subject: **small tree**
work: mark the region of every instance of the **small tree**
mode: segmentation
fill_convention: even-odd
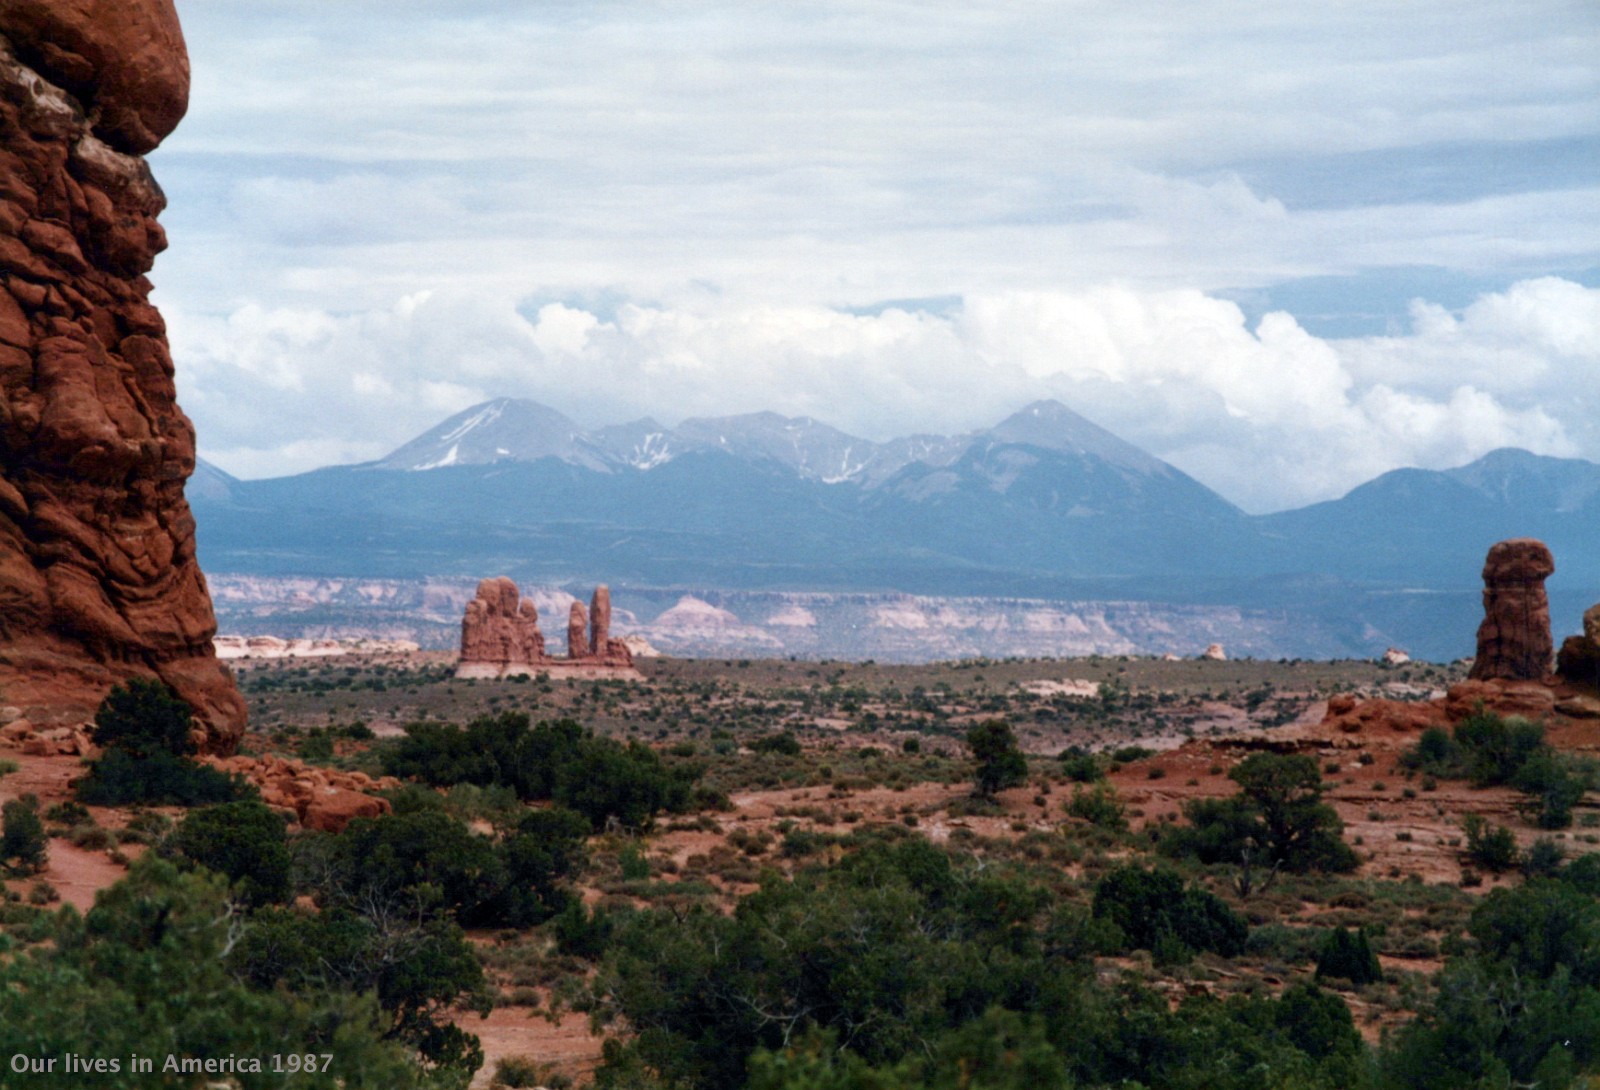
[[[1346,979],[1357,986],[1382,980],[1381,966],[1371,947],[1364,930],[1350,931],[1342,926],[1329,933],[1319,952],[1315,977],[1319,981],[1332,978]]]
[[[192,751],[189,736],[192,724],[192,714],[188,705],[181,701],[165,683],[156,680],[135,678],[121,686],[113,687],[99,707],[91,734],[94,742],[103,748],[116,748],[137,759],[147,759],[158,753],[180,756]]]
[[[1096,887],[1092,908],[1093,916],[1116,925],[1131,948],[1156,950],[1163,945],[1176,951],[1212,951],[1230,958],[1243,952],[1248,934],[1248,923],[1212,893],[1186,885],[1174,871],[1159,868],[1149,871],[1132,863],[1110,871]],[[1162,960],[1183,960],[1170,955]]]
[[[1017,746],[1016,737],[1009,723],[1001,719],[991,719],[974,726],[968,732],[966,741],[976,763],[974,792],[980,797],[989,798],[1002,789],[1022,784],[1027,778],[1027,759]]]
[[[185,756],[194,750],[189,735],[192,723],[191,709],[162,682],[136,678],[111,690],[97,711],[92,737],[105,751],[75,788],[81,801],[102,805],[145,803],[191,806],[232,801],[253,793],[241,777],[231,777],[211,767],[198,764]]]
[[[173,835],[171,847],[184,858],[226,876],[231,882],[237,883],[245,900],[253,906],[286,901],[291,893],[290,873],[291,856],[286,839],[284,817],[255,799],[213,806],[187,814]]]
[[[1335,810],[1320,801],[1323,784],[1317,761],[1311,756],[1258,753],[1245,758],[1229,774],[1240,786],[1242,795],[1258,809],[1263,827],[1259,839],[1272,860],[1297,873],[1308,870],[1343,871],[1353,869],[1356,864],[1354,853],[1340,838],[1344,827]]]
[[[1114,831],[1125,831],[1128,826],[1124,806],[1109,783],[1102,781],[1089,788],[1078,788],[1065,806],[1065,811],[1069,816],[1082,819],[1098,827]]]
[[[1496,873],[1510,869],[1517,864],[1518,850],[1515,837],[1511,830],[1503,826],[1491,827],[1483,817],[1477,814],[1467,814],[1462,825],[1466,838],[1466,854],[1470,860]]]
[[[0,863],[15,874],[26,875],[37,873],[46,867],[48,856],[48,844],[41,821],[35,808],[20,800],[6,802],[0,812]]]

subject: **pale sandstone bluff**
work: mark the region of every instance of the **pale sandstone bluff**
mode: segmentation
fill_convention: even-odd
[[[567,656],[558,657],[547,654],[533,601],[522,598],[516,584],[506,576],[482,580],[474,599],[466,607],[462,622],[460,660],[455,676],[462,678],[500,678],[541,674],[618,678],[639,678],[628,641],[610,637],[611,608],[608,587],[597,587],[588,610],[578,600],[572,603],[568,619]]]
[[[152,263],[167,242],[157,219],[166,201],[142,157],[175,127],[187,107],[190,66],[171,0],[0,0],[0,697],[39,724],[76,724],[88,718],[112,684],[134,677],[160,677],[195,709],[196,743],[212,753],[231,753],[244,729],[246,710],[232,679],[213,653],[214,614],[195,556],[194,522],[182,490],[194,467],[194,430],[176,403],[172,363],[161,316],[148,301]]]
[[[265,659],[342,657],[354,654],[405,654],[420,651],[420,645],[414,641],[377,638],[284,638],[272,636],[218,636],[213,641],[219,659]]]
[[[1527,537],[1498,542],[1489,549],[1483,572],[1485,617],[1477,633],[1477,654],[1469,676],[1475,680],[1542,680],[1551,672],[1554,657],[1548,599],[1543,581],[1556,570],[1551,552],[1543,543]]]

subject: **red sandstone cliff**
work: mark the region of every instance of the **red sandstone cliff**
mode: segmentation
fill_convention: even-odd
[[[166,238],[156,220],[166,201],[141,157],[171,131],[186,110],[190,69],[172,0],[0,0],[0,699],[39,721],[86,717],[113,683],[131,676],[160,676],[194,706],[207,749],[230,752],[245,724],[245,704],[210,647],[216,621],[195,556],[194,523],[182,491],[195,460],[193,427],[176,404],[171,360],[161,317],[149,302],[149,271]]]

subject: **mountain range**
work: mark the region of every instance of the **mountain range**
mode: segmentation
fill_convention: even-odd
[[[243,482],[203,462],[188,486],[206,570],[241,575],[414,579],[506,573],[527,583],[757,591],[874,593],[1173,603],[1251,609],[1304,617],[1321,653],[1336,645],[1358,655],[1394,642],[1438,658],[1470,653],[1479,571],[1487,546],[1506,536],[1539,536],[1552,545],[1559,568],[1550,585],[1556,610],[1585,607],[1600,594],[1600,464],[1500,449],[1456,470],[1394,470],[1331,502],[1265,516],[1249,516],[1198,481],[1053,401],[1036,402],[988,429],[955,436],[917,435],[878,444],[815,421],[769,413],[690,419],[671,429],[647,419],[585,431],[557,411],[534,402],[503,397],[459,413],[376,462]]]

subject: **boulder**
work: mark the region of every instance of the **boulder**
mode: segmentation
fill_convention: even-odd
[[[1553,556],[1543,543],[1528,537],[1498,542],[1489,549],[1482,575],[1485,617],[1478,630],[1476,657],[1469,676],[1473,679],[1541,680],[1550,673],[1554,658],[1548,600],[1543,581],[1555,571]]]
[[[1600,689],[1600,604],[1595,604],[1585,612],[1583,620],[1584,634],[1568,637],[1563,643],[1557,658],[1557,671],[1564,680],[1571,683]]]
[[[1357,700],[1349,694],[1341,694],[1331,697],[1324,725],[1327,729],[1345,734],[1418,733],[1428,728],[1445,726],[1447,722],[1443,709],[1433,702],[1407,702],[1384,699]]]
[[[332,833],[342,832],[354,819],[376,817],[389,812],[391,808],[388,801],[345,788],[325,787],[313,793],[298,812],[301,823],[305,828]]]
[[[1452,723],[1477,713],[1481,710],[1504,716],[1514,715],[1539,721],[1551,714],[1555,705],[1555,694],[1540,682],[1510,682],[1502,680],[1477,681],[1469,680],[1449,687],[1444,702],[1445,714]]]

